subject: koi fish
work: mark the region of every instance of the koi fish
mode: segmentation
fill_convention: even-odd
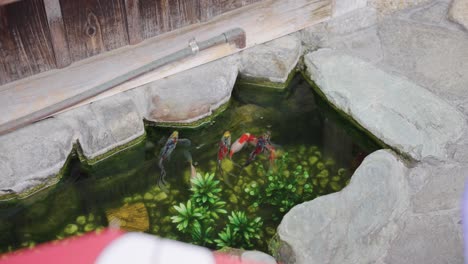
[[[231,146],[229,155],[231,159],[233,155],[234,154],[238,152],[248,143],[255,145],[257,144],[257,140],[255,136],[254,136],[249,133],[243,133],[239,139],[237,139]]]
[[[256,139],[256,144],[254,149],[250,154],[243,167],[244,168],[249,165],[255,160],[256,156],[262,153],[268,152],[269,154],[270,167],[273,165],[275,157],[275,149],[273,145],[270,140],[271,136],[271,132],[267,131],[260,137]]]
[[[165,179],[166,173],[163,162],[171,158],[170,157],[170,156],[176,147],[178,140],[178,131],[174,131],[166,142],[163,148],[161,149],[159,157],[159,162],[158,164],[161,171],[161,174],[158,183],[162,183],[164,186],[166,183]]]
[[[226,157],[229,152],[231,143],[231,135],[229,131],[226,131],[223,135],[219,143],[218,153],[218,157],[217,161],[218,165],[218,168],[222,174],[221,161]]]

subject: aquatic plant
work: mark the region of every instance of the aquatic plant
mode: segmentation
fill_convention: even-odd
[[[265,175],[265,184],[260,188],[255,182],[245,188],[244,191],[254,198],[253,206],[268,205],[278,209],[278,214],[281,215],[285,213],[295,205],[301,202],[313,199],[317,196],[309,179],[310,175],[306,168],[301,165],[296,166],[292,173],[287,169],[290,164],[289,154],[285,153],[275,163],[276,169],[266,171],[262,164],[259,164],[258,169],[260,174]]]
[[[252,220],[248,218],[245,212],[239,211],[233,211],[228,217],[229,221],[226,226],[219,234],[219,239],[215,239],[216,244],[220,248],[225,247],[229,247],[242,248],[244,249],[253,247],[253,242],[260,239],[261,228],[263,224],[262,218],[257,217]]]
[[[203,175],[198,173],[191,181],[192,187],[190,188],[191,192],[190,197],[186,204],[182,203],[178,206],[173,207],[177,211],[177,215],[171,217],[172,222],[177,224],[177,229],[183,233],[191,235],[192,242],[199,245],[208,246],[213,244],[215,220],[219,219],[219,214],[226,214],[227,212],[224,208],[226,203],[220,199],[219,194],[222,190],[219,186],[219,181],[214,180],[214,174],[207,174]]]
[[[171,217],[172,222],[177,224],[177,229],[182,232],[185,233],[189,232],[191,229],[191,225],[196,221],[202,220],[203,218],[202,214],[201,213],[201,208],[195,208],[192,204],[191,200],[188,200],[186,204],[182,203],[181,202],[179,206],[175,205],[174,207],[175,209],[178,213],[178,215],[174,216]]]
[[[76,217],[75,221],[66,225],[61,232],[59,232],[56,236],[57,239],[62,239],[69,236],[78,235],[88,232],[101,229],[104,227],[100,224],[101,222],[101,216],[96,216],[92,213],[86,215],[81,215]]]
[[[253,248],[253,240],[260,239],[260,230],[263,222],[259,216],[252,220],[248,218],[245,212],[235,211],[230,214],[227,220],[219,216],[228,213],[225,209],[226,203],[219,198],[222,191],[219,181],[214,179],[214,174],[207,173],[203,175],[198,173],[191,181],[191,194],[189,200],[185,203],[181,203],[177,206],[172,207],[176,210],[177,215],[171,217],[171,221],[177,225],[177,228],[181,233],[190,235],[192,243],[205,246],[217,246],[220,248],[226,246],[235,246],[245,248]],[[216,240],[215,231],[223,229]]]
[[[190,189],[192,193],[190,198],[193,203],[198,207],[202,208],[202,212],[205,214],[204,218],[214,217],[214,219],[218,219],[220,214],[226,214],[227,212],[224,208],[227,202],[221,201],[219,194],[222,190],[219,186],[219,181],[214,179],[214,173],[210,174],[206,174],[203,176],[197,172],[197,176],[191,179],[192,188]]]

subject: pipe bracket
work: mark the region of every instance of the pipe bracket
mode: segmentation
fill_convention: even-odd
[[[195,39],[196,38],[191,38],[193,39],[189,40],[189,46],[191,49],[193,55],[195,55],[200,51],[199,48],[199,47]]]

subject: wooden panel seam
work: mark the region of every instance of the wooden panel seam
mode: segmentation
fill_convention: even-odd
[[[55,60],[57,68],[63,68],[71,63],[68,44],[65,32],[61,9],[59,0],[44,0],[44,5],[46,13],[48,23]]]
[[[124,5],[126,17],[126,25],[127,33],[129,41],[129,44],[133,45],[138,43],[142,41],[143,39],[141,30],[140,25],[140,9],[139,4],[140,6],[139,0],[124,0]]]

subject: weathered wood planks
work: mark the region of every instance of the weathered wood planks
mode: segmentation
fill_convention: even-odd
[[[73,61],[77,61],[89,57],[127,45],[128,41],[126,25],[125,10],[122,0],[60,0],[60,3],[68,41],[70,56]]]
[[[199,16],[200,8],[199,4],[200,0],[140,0],[140,11],[142,24],[141,28],[143,36],[145,39],[186,26],[200,22],[199,21]]]
[[[243,6],[264,0],[25,0],[18,2],[11,0],[0,0],[0,22],[1,40],[4,44],[0,48],[0,54],[6,55],[0,62],[0,85],[48,70],[56,68],[63,68],[74,62],[130,44],[134,45],[146,39],[187,26],[207,21],[216,16]],[[39,55],[26,51],[37,48],[24,45],[36,42],[41,51]],[[37,56],[45,57],[39,60]]]
[[[231,12],[202,24],[187,27],[144,41],[137,45],[125,47],[75,63],[64,69],[44,73],[8,84],[0,86],[0,114],[0,123],[15,119],[61,101],[71,96],[89,89],[96,85],[100,84],[156,59],[160,58],[186,46],[189,39],[195,37],[199,40],[204,40],[230,29],[235,26],[243,28],[247,35],[247,48],[285,35],[328,19],[331,14],[331,0],[268,0]],[[163,78],[167,76],[231,54],[238,51],[227,45],[223,45],[180,62],[164,67],[159,70],[132,80],[119,86],[88,101],[94,101]]]
[[[55,68],[55,61],[49,33],[48,24],[42,0],[28,0],[0,6],[0,85],[15,80]]]

